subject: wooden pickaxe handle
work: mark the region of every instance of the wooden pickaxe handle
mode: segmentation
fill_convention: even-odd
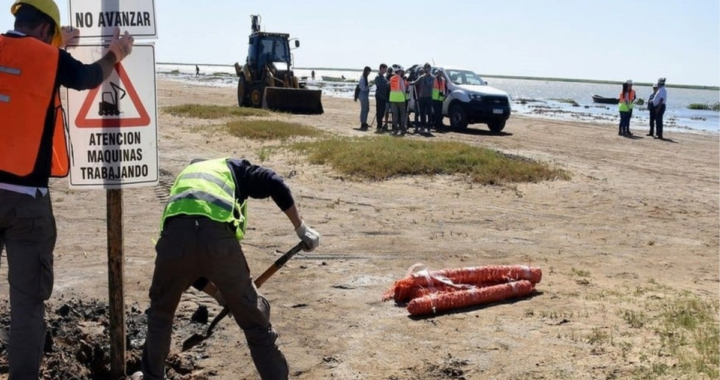
[[[295,246],[279,258],[254,281],[255,286],[258,288],[268,279],[287,263],[287,261],[304,248],[305,244],[302,241]],[[206,335],[207,338],[212,334],[213,330],[220,320],[221,320],[231,312],[227,304],[218,315],[213,320],[209,326]]]

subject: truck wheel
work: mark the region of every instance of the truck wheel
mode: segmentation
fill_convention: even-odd
[[[241,108],[248,105],[247,98],[247,85],[244,76],[240,76],[239,78],[237,92],[238,104]]]
[[[463,107],[459,104],[454,104],[450,109],[449,115],[450,121],[452,128],[462,130],[466,129],[468,125],[468,119]]]
[[[251,106],[257,108],[261,108],[263,99],[264,91],[265,86],[262,84],[253,85],[250,94],[250,102]]]
[[[495,122],[491,122],[487,124],[491,132],[495,133],[499,133],[503,130],[505,125],[505,121],[499,121]]]

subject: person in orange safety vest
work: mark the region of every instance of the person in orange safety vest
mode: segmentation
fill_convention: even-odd
[[[443,70],[437,69],[435,73],[435,77],[432,94],[433,110],[433,124],[436,130],[440,131],[443,127],[443,116],[442,112],[443,104],[447,91],[447,88]]]
[[[407,129],[406,110],[407,91],[408,87],[407,81],[403,78],[404,70],[403,66],[395,65],[394,68],[394,74],[390,80],[390,96],[389,98],[393,115],[393,119],[392,124],[393,134],[401,135],[405,135]]]
[[[61,26],[59,10],[53,0],[16,0],[10,8],[15,18],[14,29],[0,36],[0,253],[4,248],[7,254],[11,320],[8,346],[9,380],[38,379],[45,340],[45,300],[49,299],[53,285],[53,254],[56,238],[56,227],[48,187],[50,177],[65,177],[69,171],[69,160],[65,134],[64,115],[59,94],[59,86],[82,90],[91,89],[100,85],[114,71],[114,66],[132,52],[133,39],[127,32],[121,39],[117,30],[104,57],[90,65],[83,64],[61,48],[78,36],[79,30]]]

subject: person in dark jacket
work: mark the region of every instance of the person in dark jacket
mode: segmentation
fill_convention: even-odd
[[[435,79],[432,73],[432,69],[430,63],[425,63],[420,75],[412,84],[414,87],[416,96],[415,103],[416,116],[421,117],[418,124],[416,118],[415,133],[428,133],[430,130],[432,119],[432,95]]]
[[[385,75],[387,71],[388,67],[384,62],[379,67],[378,75],[375,78],[375,83],[376,89],[375,93],[376,107],[376,119],[377,121],[376,132],[387,131],[387,123],[383,124],[382,122],[386,112],[386,106],[389,101],[389,94],[390,90],[389,86],[389,82]]]
[[[270,305],[255,287],[240,243],[247,230],[247,198],[271,198],[292,224],[295,232],[303,243],[305,251],[312,251],[319,245],[320,235],[303,221],[297,209],[289,187],[274,171],[251,163],[243,159],[220,158],[211,160],[195,160],[180,173],[174,182],[161,222],[161,235],[156,246],[157,255],[150,293],[147,336],[142,357],[142,373],[132,376],[146,380],[164,380],[164,365],[170,349],[173,318],[183,292],[200,278],[211,282],[223,297],[215,296],[226,304],[239,327],[243,330],[254,363],[262,379],[287,380],[289,372],[286,360],[276,343],[277,335],[270,322]]]

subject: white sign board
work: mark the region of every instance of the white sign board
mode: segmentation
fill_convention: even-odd
[[[115,66],[115,69],[99,88],[87,91],[67,90],[67,111],[71,152],[70,188],[115,189],[155,185],[158,181],[157,114],[155,63],[154,45],[135,45],[131,54]],[[75,58],[87,64],[97,61],[107,52],[107,45],[80,45],[67,49]]]
[[[156,39],[157,35],[154,0],[69,0],[69,7],[70,23],[72,27],[80,30],[80,39],[96,39],[112,37],[115,28],[119,27],[122,34],[127,31],[136,39]]]

